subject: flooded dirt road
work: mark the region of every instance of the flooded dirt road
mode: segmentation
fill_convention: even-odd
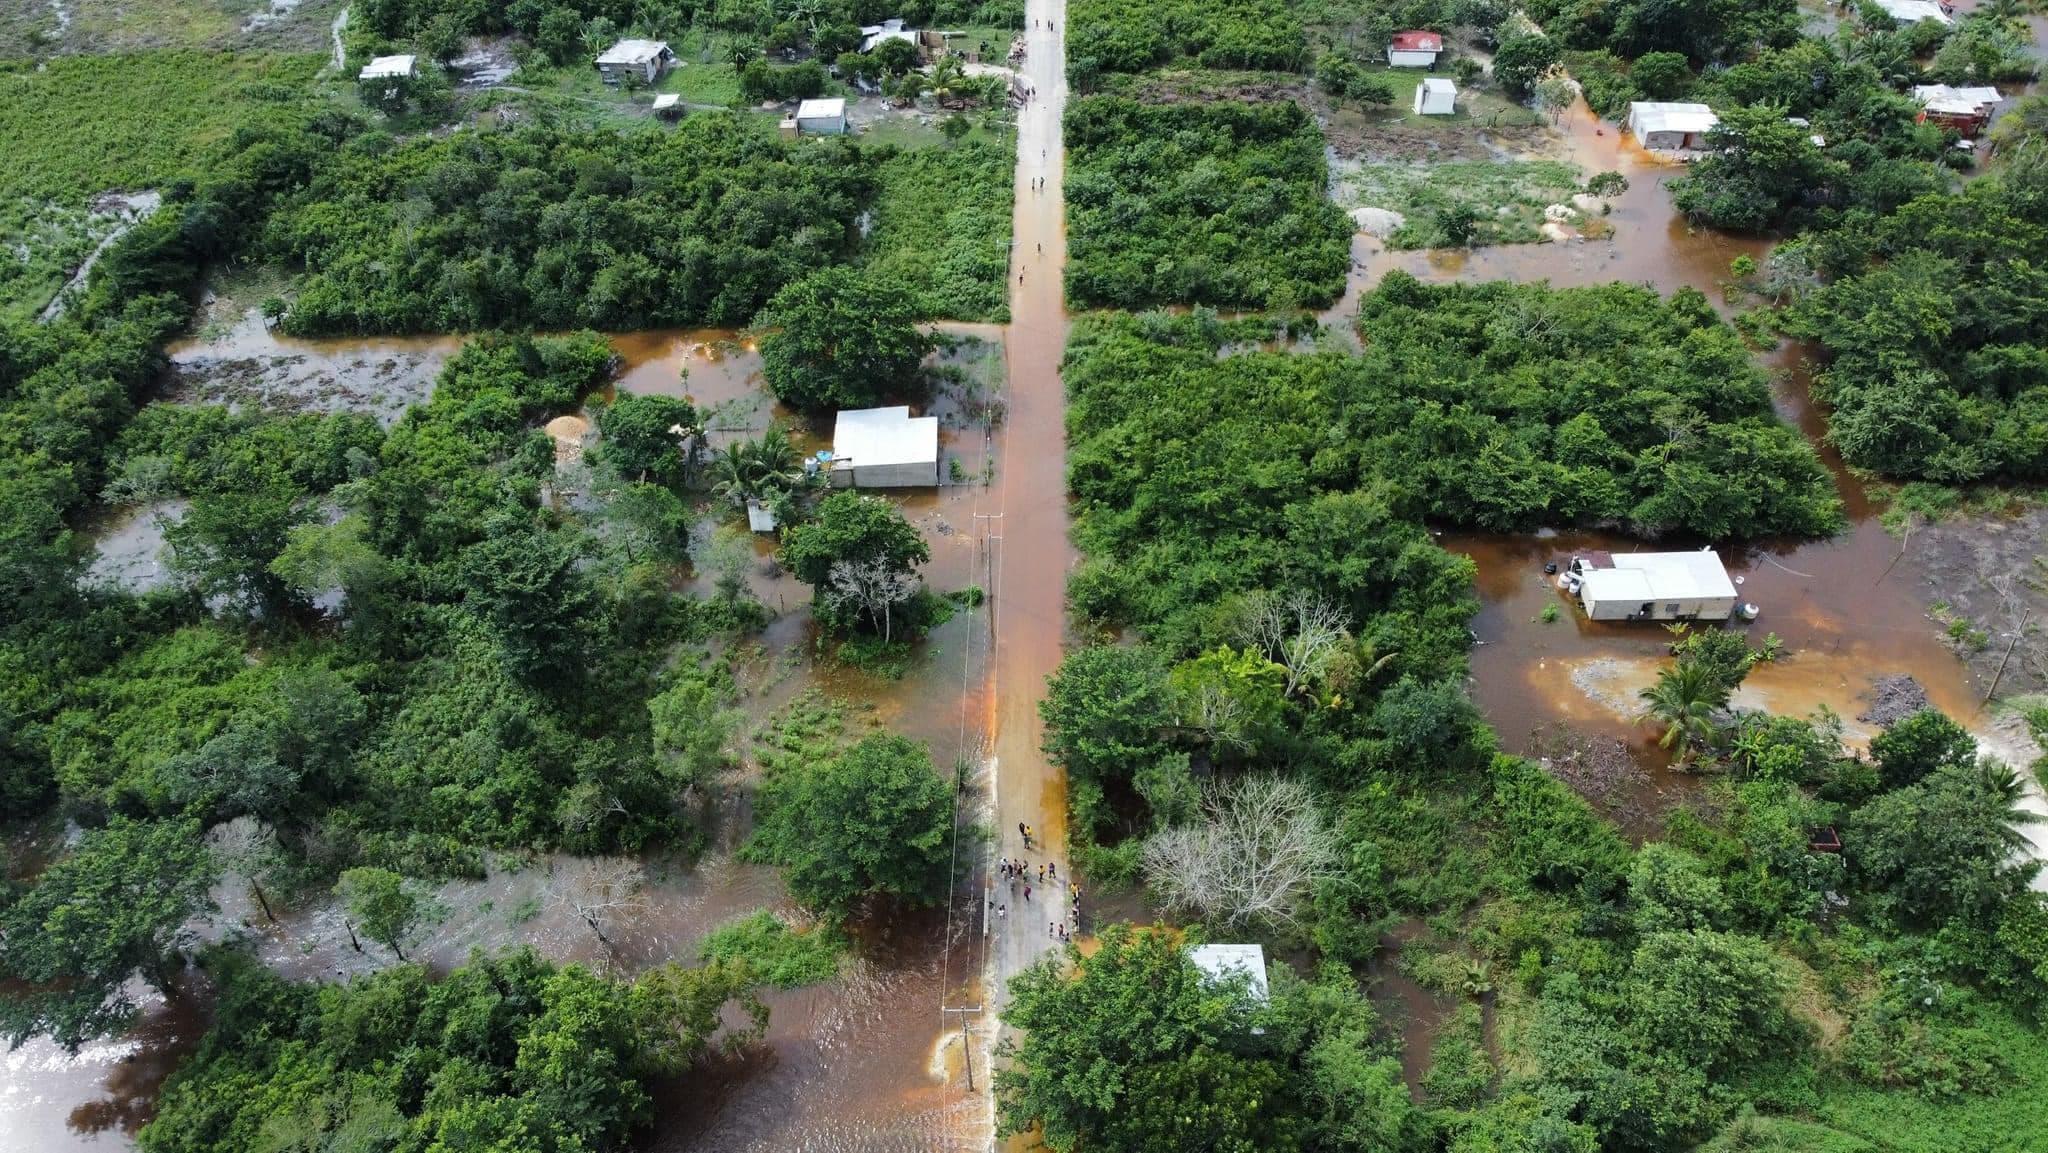
[[[1063,875],[1070,873],[1065,850],[1065,776],[1041,753],[1039,708],[1047,677],[1059,666],[1066,632],[1066,576],[1075,558],[1069,541],[1065,486],[1064,388],[1059,373],[1068,326],[1062,287],[1065,252],[1061,120],[1066,96],[1063,0],[1028,0],[1024,73],[1034,93],[1019,114],[1011,301],[1008,410],[999,435],[999,471],[992,531],[996,651],[989,695],[995,706],[997,856],[1055,863]],[[1063,884],[1034,885],[1028,902],[1022,885],[995,884],[993,898],[1009,912],[998,920],[988,982],[998,999],[1007,978],[1056,945],[1047,922],[1067,920],[1068,891]],[[1030,845],[1018,834],[1020,821],[1035,831]]]

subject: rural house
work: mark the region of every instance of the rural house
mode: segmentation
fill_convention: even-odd
[[[1629,107],[1628,128],[1640,146],[1652,151],[1698,151],[1706,148],[1706,135],[1718,125],[1718,118],[1706,104],[1663,102],[1632,102]]]
[[[1954,87],[1939,84],[1916,86],[1911,95],[1922,108],[1916,120],[1921,123],[1931,123],[1954,131],[1967,138],[1976,136],[1990,122],[2003,98],[1995,87]]]
[[[863,54],[872,52],[883,43],[892,40],[900,40],[916,48],[921,47],[919,32],[905,28],[905,21],[899,18],[884,20],[880,25],[864,26],[859,29],[862,39],[859,51]]]
[[[1683,552],[1618,554],[1597,551],[1574,557],[1558,582],[1567,593],[1577,596],[1589,619],[1622,621],[1725,620],[1736,612],[1736,589],[1723,564],[1711,550]]]
[[[359,79],[365,81],[383,79],[411,79],[416,73],[416,57],[409,54],[377,57],[369,61],[360,72]]]
[[[1416,88],[1412,106],[1413,113],[1419,115],[1451,115],[1455,113],[1456,86],[1450,79],[1431,77],[1423,80]]]
[[[845,113],[845,100],[841,98],[807,99],[800,103],[789,124],[797,135],[841,135],[849,133],[849,126]]]
[[[596,65],[605,83],[615,85],[631,80],[641,83],[652,83],[665,73],[675,57],[666,42],[637,39],[624,39],[617,42],[596,58]]]
[[[1391,67],[1410,67],[1433,68],[1443,48],[1442,34],[1422,30],[1398,31],[1393,34],[1387,49],[1387,60]]]
[[[837,414],[830,460],[830,482],[835,487],[873,488],[937,486],[939,479],[938,417],[912,417],[907,405],[859,410],[842,410]]]

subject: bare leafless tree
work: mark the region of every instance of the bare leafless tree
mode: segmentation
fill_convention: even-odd
[[[1181,713],[1183,725],[1205,737],[1212,746],[1249,751],[1252,746],[1246,731],[1246,711],[1243,700],[1229,691],[1226,685],[1212,680],[1203,680],[1193,685],[1181,694]]]
[[[645,870],[638,861],[624,857],[577,857],[558,862],[546,890],[549,902],[571,909],[587,926],[608,951],[613,946],[605,927],[622,914],[645,907]]]
[[[1333,656],[1348,637],[1351,620],[1347,612],[1318,593],[1302,589],[1283,595],[1261,590],[1244,597],[1233,630],[1241,646],[1259,650],[1286,669],[1285,692],[1290,695],[1321,676]]]
[[[1211,791],[1204,799],[1205,821],[1160,831],[1147,839],[1140,855],[1148,886],[1168,907],[1230,925],[1260,920],[1279,925],[1294,924],[1298,904],[1316,880],[1334,874],[1339,862],[1339,839],[1323,817],[1308,786],[1293,780],[1259,775]]]
[[[893,607],[908,600],[920,587],[920,579],[914,571],[893,566],[881,559],[853,561],[834,561],[828,572],[828,601],[836,606],[851,606],[883,625],[885,643],[892,638]]]

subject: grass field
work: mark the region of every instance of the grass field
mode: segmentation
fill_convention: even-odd
[[[1477,242],[1487,244],[1536,243],[1545,205],[1566,201],[1577,189],[1581,173],[1568,163],[1546,160],[1481,160],[1434,164],[1366,163],[1342,168],[1337,175],[1339,204],[1346,209],[1367,206],[1399,212],[1407,222],[1387,240],[1395,248],[1431,247],[1445,243],[1433,221],[1434,214],[1458,204],[1471,206],[1479,215]]]
[[[0,58],[42,53],[71,54],[106,54],[179,49],[262,49],[286,51],[318,51],[327,41],[329,25],[346,0],[301,0],[282,13],[274,10],[271,0],[65,0],[61,7],[42,0],[7,0],[0,4]]]
[[[0,70],[0,140],[6,141],[6,160],[0,164],[0,306],[17,315],[39,311],[91,244],[85,213],[90,198],[105,191],[152,189],[187,174],[259,106],[304,100],[325,58],[311,55],[220,55],[174,52],[108,57],[59,57],[36,69],[25,64]]]

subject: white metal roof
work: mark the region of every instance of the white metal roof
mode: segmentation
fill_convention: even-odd
[[[1592,600],[1661,601],[1734,598],[1735,588],[1718,556],[1709,550],[1683,552],[1612,554],[1613,568],[1593,568],[1582,573],[1585,595]]]
[[[1953,23],[1951,18],[1935,0],[1875,0],[1876,5],[1901,24],[1912,24],[1924,20],[1934,20],[1945,25]]]
[[[917,463],[936,463],[939,457],[938,433],[940,425],[936,416],[912,417],[906,405],[862,410],[842,410],[837,414],[833,443],[833,459],[856,468]]]
[[[623,39],[614,44],[595,60],[598,65],[629,65],[642,64],[658,57],[668,50],[667,42],[642,39]]]
[[[1261,946],[1256,944],[1206,944],[1190,949],[1189,956],[1194,965],[1209,977],[1223,980],[1242,973],[1249,978],[1249,987],[1253,1001],[1265,1003],[1269,997],[1267,972]]]
[[[679,104],[680,100],[679,94],[673,93],[663,93],[655,96],[652,105],[653,109],[660,110],[675,107]]]
[[[1718,118],[1708,105],[1696,103],[1666,102],[1631,102],[1630,107],[1629,122],[1639,141],[1654,133],[1675,132],[1687,135],[1709,131],[1718,125]]]
[[[1421,87],[1427,92],[1433,95],[1441,94],[1455,97],[1456,87],[1452,80],[1441,78],[1425,78],[1421,83]]]
[[[799,104],[795,117],[798,121],[817,118],[829,119],[843,117],[845,110],[845,98],[822,98],[805,100]],[[887,410],[869,410],[873,411],[889,411]]]
[[[1911,93],[1917,102],[1930,111],[1951,115],[1973,116],[1981,114],[2002,100],[2001,95],[1995,87],[1954,87],[1939,84],[1915,86]]]
[[[361,71],[359,79],[387,79],[412,75],[415,67],[416,57],[410,54],[379,57],[372,59]]]

